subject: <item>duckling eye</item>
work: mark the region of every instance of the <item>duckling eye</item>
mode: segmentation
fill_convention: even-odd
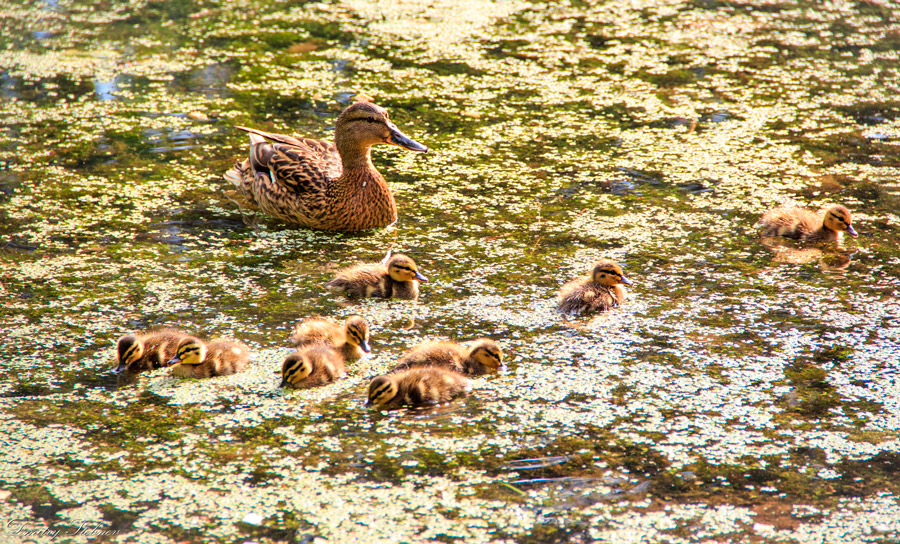
[[[376,121],[376,119],[372,116],[370,116],[365,120],[370,123],[375,123]]]
[[[844,224],[849,224],[844,218],[833,213],[832,212],[832,217],[833,217],[839,221]]]

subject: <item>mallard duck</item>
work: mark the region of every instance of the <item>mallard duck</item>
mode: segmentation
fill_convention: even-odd
[[[113,372],[120,373],[126,370],[130,372],[137,372],[164,367],[175,354],[179,342],[188,335],[181,330],[165,327],[122,336],[117,343],[117,365]]]
[[[367,320],[361,316],[354,315],[347,318],[343,326],[335,322],[319,318],[310,318],[296,324],[293,334],[288,338],[295,346],[304,347],[319,344],[324,344],[339,350],[345,360],[358,360],[371,350],[369,343],[369,326]]]
[[[621,267],[613,261],[607,260],[601,260],[595,264],[591,275],[578,278],[567,283],[560,289],[558,306],[559,310],[567,314],[580,314],[607,310],[621,304],[625,299],[625,291],[621,284],[632,285],[631,281],[624,276]]]
[[[343,295],[349,298],[375,297],[414,300],[418,297],[418,282],[427,282],[428,278],[420,273],[414,260],[404,254],[395,254],[380,263],[355,265],[338,272],[335,278],[326,284],[326,288],[333,293]]]
[[[245,369],[251,357],[249,350],[246,345],[239,341],[230,339],[221,339],[205,342],[195,337],[187,337],[179,342],[175,356],[169,361],[169,365],[175,365],[172,369],[172,374],[179,377],[190,378],[205,378],[235,374]]]
[[[471,388],[468,380],[462,375],[456,372],[436,367],[425,367],[421,368],[413,368],[377,377],[371,381],[368,389],[367,406],[375,405],[384,408],[397,408],[403,406],[410,406],[417,407],[448,402],[457,397],[467,394]]]
[[[454,342],[427,341],[416,346],[403,356],[391,372],[396,372],[413,367],[441,367],[466,375],[475,376],[497,371],[502,365],[503,352],[493,340],[485,338],[474,340],[466,349]]]
[[[852,218],[848,209],[841,205],[836,205],[817,213],[798,207],[779,207],[768,211],[762,216],[757,225],[762,227],[762,236],[781,236],[808,241],[840,241],[844,231],[854,237],[859,235],[851,226]]]
[[[301,349],[287,356],[282,364],[282,381],[279,387],[289,387],[299,389],[314,387],[325,385],[345,376],[345,368],[343,360],[339,352],[332,347],[320,344]]]
[[[335,129],[335,143],[270,133],[245,127],[236,127],[250,133],[251,146],[248,160],[238,163],[224,175],[225,179],[235,184],[241,192],[264,212],[287,223],[316,229],[349,232],[388,226],[398,219],[396,205],[390,189],[371,161],[370,150],[373,145],[388,144],[414,151],[428,152],[425,146],[407,137],[389,120],[387,111],[371,102],[357,102],[344,110],[337,119]]]

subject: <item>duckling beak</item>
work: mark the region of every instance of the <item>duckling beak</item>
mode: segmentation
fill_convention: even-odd
[[[120,363],[113,371],[115,374],[119,374],[126,370],[128,365],[124,363]]]
[[[365,404],[366,407],[369,407],[373,405],[372,400],[368,399]]]
[[[406,149],[414,151],[425,152],[429,151],[427,147],[405,136],[393,123],[389,123],[388,127],[390,131],[389,143],[400,147]]]
[[[363,340],[360,345],[360,348],[366,353],[370,353],[371,349],[370,345],[369,344],[366,340]]]
[[[279,388],[285,388],[288,384],[288,380],[283,378],[279,386]]]
[[[633,285],[633,282],[627,278],[623,276],[620,279],[620,283],[622,283],[626,285]]]
[[[176,364],[180,362],[180,358],[176,356],[169,360],[166,364],[166,366],[170,366]]]
[[[428,278],[423,275],[417,271],[415,271],[415,279],[421,282],[428,282]]]
[[[858,237],[858,234],[852,226],[848,225],[846,231],[849,234],[855,238],[856,237]]]

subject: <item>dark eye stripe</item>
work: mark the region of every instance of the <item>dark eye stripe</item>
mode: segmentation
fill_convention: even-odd
[[[379,398],[390,389],[391,385],[388,383],[380,389],[375,392],[371,397],[372,400]]]
[[[842,223],[846,225],[850,225],[849,224],[844,218],[833,213],[831,213],[831,216],[838,220]]]

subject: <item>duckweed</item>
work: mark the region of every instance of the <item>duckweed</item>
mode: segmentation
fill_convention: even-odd
[[[900,387],[894,366],[900,357],[900,161],[895,12],[877,3],[682,1],[617,4],[490,1],[272,3],[253,0],[240,9],[215,2],[157,1],[19,3],[0,0],[0,111],[4,130],[0,136],[0,437],[0,518],[66,534],[70,542],[366,541],[371,542],[614,542],[825,541],[840,533],[847,541],[887,541],[900,534],[897,477],[900,449]],[[377,147],[372,156],[399,201],[400,221],[392,228],[349,236],[289,229],[249,208],[221,178],[249,143],[235,124],[329,139],[335,116],[360,92],[373,96],[408,134],[434,151],[423,156]],[[440,338],[463,340],[494,337],[508,355],[504,373],[473,379],[474,395],[435,410],[381,412],[364,408],[365,386],[417,341]],[[115,340],[128,331],[164,324],[247,341],[258,357],[243,374],[205,381],[178,380],[161,370],[137,376],[111,375]],[[282,391],[274,374],[288,350],[287,335],[298,317],[359,314],[371,322],[373,355],[348,367],[348,378],[313,391]],[[389,248],[412,255],[431,279],[417,303],[372,300],[350,303],[326,295],[321,286],[347,263],[379,260]],[[850,207],[861,236],[838,247],[763,244],[752,226],[764,210],[781,202],[817,207],[836,201]],[[622,308],[575,320],[555,313],[555,291],[600,258],[615,259],[634,283]],[[95,523],[109,535],[73,534],[84,521]]]

